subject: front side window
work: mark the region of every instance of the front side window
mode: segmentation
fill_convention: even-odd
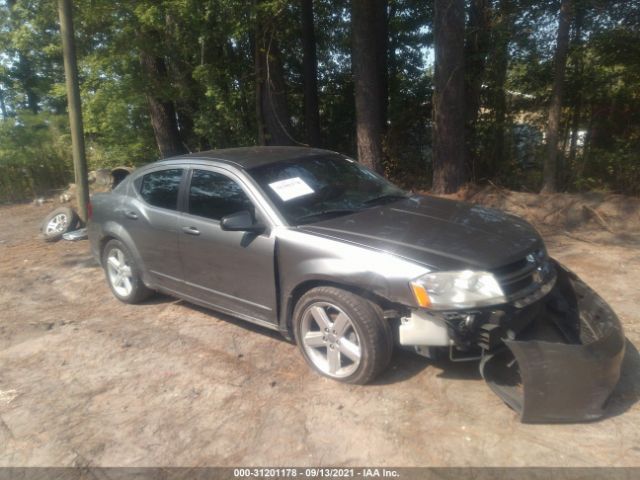
[[[189,213],[195,215],[215,220],[219,220],[225,216],[245,210],[254,213],[253,205],[238,183],[219,173],[205,170],[194,170],[189,191]]]
[[[183,172],[183,169],[171,169],[155,171],[143,176],[140,188],[140,194],[146,202],[153,206],[174,210],[177,210],[177,205],[179,188]]]

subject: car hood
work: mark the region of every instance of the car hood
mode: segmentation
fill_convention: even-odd
[[[437,270],[480,269],[491,269],[506,265],[522,258],[528,253],[543,246],[540,236],[530,224],[519,218],[494,209],[435,197],[417,195],[406,199],[339,217],[298,227],[300,231],[330,238],[390,253]]]

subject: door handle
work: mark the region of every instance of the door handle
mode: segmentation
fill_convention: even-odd
[[[191,235],[200,235],[200,231],[197,228],[193,227],[183,227],[182,229],[184,233]]]
[[[137,213],[133,211],[129,210],[125,210],[124,213],[124,215],[128,218],[136,220],[138,217]]]

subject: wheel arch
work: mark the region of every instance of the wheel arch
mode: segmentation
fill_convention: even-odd
[[[301,297],[313,288],[320,287],[332,287],[348,291],[364,298],[377,305],[384,311],[391,311],[389,310],[401,311],[408,308],[374,292],[353,284],[347,282],[343,282],[321,278],[315,278],[302,281],[293,288],[286,297],[284,304],[283,315],[281,319],[281,329],[287,338],[293,339],[293,315],[296,305]]]
[[[132,255],[142,274],[143,283],[149,288],[153,288],[151,280],[141,256],[133,241],[133,240],[123,227],[113,222],[108,222],[103,229],[103,234],[98,243],[99,251],[99,260],[102,267],[102,259],[106,245],[112,240],[117,240],[123,243]]]

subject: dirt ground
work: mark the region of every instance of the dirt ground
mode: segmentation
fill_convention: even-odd
[[[113,297],[85,241],[47,244],[37,238],[38,225],[53,204],[0,207],[0,466],[188,466],[289,465],[358,466],[640,466],[640,358],[634,345],[640,345],[640,228],[640,206],[637,200],[611,197],[530,196],[497,190],[465,192],[465,198],[524,214],[540,228],[553,255],[574,270],[610,303],[622,320],[628,340],[622,378],[608,406],[606,418],[595,423],[568,425],[523,425],[480,378],[475,364],[436,363],[409,353],[396,352],[388,372],[372,386],[344,386],[311,373],[293,345],[270,332],[166,297],[158,297],[138,307],[121,304]]]

